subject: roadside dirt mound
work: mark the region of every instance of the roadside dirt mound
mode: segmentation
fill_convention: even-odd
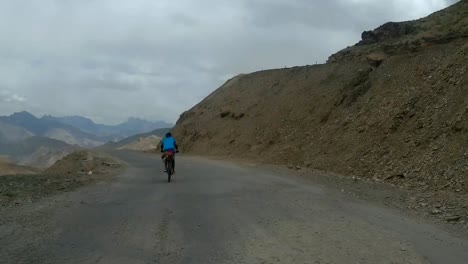
[[[349,175],[357,175],[421,190],[446,191],[468,194],[468,1],[463,1],[428,17],[414,21],[399,23],[388,23],[373,31],[364,32],[360,43],[331,56],[327,64],[265,71],[235,77],[227,82],[204,100],[181,116],[174,130],[180,146],[186,152],[197,154],[220,155],[286,164],[293,168],[307,167]]]
[[[106,174],[109,170],[109,168],[120,167],[120,163],[113,158],[109,156],[102,154],[95,153],[87,151],[82,151],[78,152],[75,152],[66,156],[44,171],[44,174],[51,175],[56,175],[60,176],[67,175],[83,175]]]
[[[109,180],[112,176],[119,172],[122,167],[120,162],[106,155],[84,151],[73,153],[65,157],[46,170],[33,175],[27,175],[23,174],[0,176],[0,206],[13,206],[33,202],[43,197],[53,195],[61,192],[70,191],[83,186],[91,184],[96,182]]]

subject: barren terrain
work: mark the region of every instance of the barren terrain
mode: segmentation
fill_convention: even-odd
[[[194,107],[183,114],[174,129],[174,133],[182,149],[193,154],[219,156],[286,165],[292,168],[309,168],[401,186],[419,194],[439,197],[443,204],[454,204],[461,210],[466,210],[468,187],[468,2],[462,1],[446,9],[419,20],[399,23],[388,23],[372,31],[363,32],[361,43],[332,55],[326,64],[264,71],[236,76]]]

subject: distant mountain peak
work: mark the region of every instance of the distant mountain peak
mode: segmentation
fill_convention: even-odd
[[[129,117],[127,120],[127,122],[151,122],[147,120],[142,118],[134,117]]]
[[[12,118],[24,118],[37,119],[37,117],[26,111],[22,111],[20,112],[16,112],[9,116]]]

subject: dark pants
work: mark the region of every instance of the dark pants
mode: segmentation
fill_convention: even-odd
[[[174,171],[175,169],[175,150],[165,150],[164,152],[172,152],[173,166]],[[167,165],[166,160],[164,161],[165,167],[165,169],[167,169]],[[166,153],[165,153],[162,155],[162,159],[165,159]]]

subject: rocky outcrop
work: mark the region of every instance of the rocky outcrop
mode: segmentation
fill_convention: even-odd
[[[414,25],[417,23],[409,22],[397,23],[393,22],[389,22],[374,30],[370,31],[364,31],[362,34],[362,40],[357,45],[363,45],[372,44],[402,37],[408,35],[413,34],[417,32],[417,27]]]
[[[361,41],[354,46],[345,49],[329,57],[328,62],[331,63],[341,62],[349,60],[366,60],[369,54],[403,55],[426,50],[434,45],[452,43],[458,40],[462,43],[467,41],[468,35],[468,20],[467,1],[460,1],[460,2],[444,10],[435,13],[425,18],[419,20],[404,22],[389,22],[373,30],[362,32]]]

